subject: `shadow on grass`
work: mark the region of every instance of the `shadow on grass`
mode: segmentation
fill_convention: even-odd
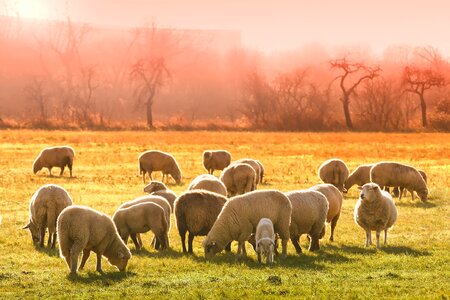
[[[44,253],[51,257],[59,257],[59,251],[56,247],[53,249],[45,245],[43,246],[45,247],[40,247],[39,244],[34,244],[34,248],[38,251],[42,253]]]
[[[138,257],[163,258],[178,258],[183,257],[183,253],[170,249],[159,251],[149,251],[144,248],[139,249],[141,250],[137,250],[135,249],[131,250],[132,255]]]
[[[398,202],[398,201],[394,204],[398,207],[407,207],[418,208],[422,208],[426,209],[433,208],[437,206],[435,203],[430,202],[414,201],[414,202],[410,200],[411,201],[402,201]]]
[[[342,245],[344,246],[327,245],[325,249],[329,249],[333,251],[344,251],[353,254],[374,254],[380,251],[384,252],[388,254],[402,254],[412,256],[427,256],[432,255],[427,251],[423,251],[415,249],[405,246],[395,246],[385,245],[387,246],[382,245],[380,249],[376,249],[375,245],[367,247],[359,246],[350,246]],[[333,253],[332,256],[337,254]]]
[[[431,254],[430,252],[426,251],[417,250],[406,246],[392,246],[386,245],[388,246],[382,246],[379,250],[389,254],[401,254],[411,256],[418,256],[416,257],[425,256],[430,256]]]
[[[82,283],[87,284],[95,282],[101,282],[106,286],[112,284],[110,283],[118,282],[131,277],[136,276],[136,273],[128,271],[122,272],[116,271],[106,272],[102,274],[95,271],[95,272],[90,271],[86,273],[82,273],[84,272],[80,270],[78,274],[68,274],[67,279],[72,282]]]

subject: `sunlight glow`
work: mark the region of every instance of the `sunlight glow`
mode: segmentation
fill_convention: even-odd
[[[12,9],[15,14],[20,17],[26,18],[43,19],[49,19],[49,9],[45,2],[41,0],[15,0],[12,4]]]

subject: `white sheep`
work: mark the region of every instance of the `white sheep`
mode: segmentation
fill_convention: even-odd
[[[29,209],[30,215],[28,224],[23,227],[23,229],[29,229],[34,242],[39,242],[40,247],[44,247],[44,239],[47,227],[49,232],[48,245],[55,249],[56,237],[56,229],[57,219],[62,210],[68,206],[72,205],[72,200],[67,191],[63,188],[57,185],[49,184],[50,185],[45,185],[39,188],[33,195],[30,202]]]
[[[227,191],[229,197],[246,193],[252,191],[256,189],[255,182],[256,174],[253,168],[249,164],[243,163],[239,163],[237,164],[233,164],[224,169],[221,174],[220,179],[226,187]]]
[[[224,183],[214,176],[209,174],[204,174],[197,176],[191,183],[188,188],[188,190],[202,189],[205,190],[213,192],[224,196],[227,196],[227,189]]]
[[[144,187],[144,192],[149,194],[152,195],[160,196],[166,199],[169,203],[173,213],[174,207],[174,202],[177,197],[177,196],[172,190],[168,189],[166,185],[163,183],[159,181],[151,181],[149,184]]]
[[[33,164],[33,173],[35,174],[43,168],[48,168],[50,176],[52,176],[52,168],[57,167],[61,168],[60,175],[62,177],[66,165],[69,169],[70,173],[70,177],[72,177],[72,171],[73,161],[75,156],[75,152],[72,147],[66,146],[57,146],[53,147],[44,148],[40,153],[35,160]]]
[[[256,250],[259,262],[261,262],[261,257],[264,256],[266,257],[266,263],[270,265],[273,261],[273,259],[275,244],[275,234],[273,224],[271,220],[267,218],[262,218],[259,222],[256,228],[255,238],[256,242]]]
[[[397,219],[397,209],[391,196],[388,192],[382,191],[376,183],[368,183],[362,186],[364,187],[359,187],[361,191],[360,197],[357,202],[354,211],[354,221],[366,231],[366,240],[365,245],[366,247],[372,244],[371,231],[376,231],[377,248],[380,248],[379,238],[381,230],[384,230],[384,244],[387,244],[387,231],[393,226]]]
[[[325,223],[329,207],[327,199],[322,193],[312,190],[297,190],[285,193],[291,202],[292,206],[292,211],[290,229],[290,237],[298,255],[302,252],[301,248],[298,242],[302,234],[308,234],[310,241],[309,251],[315,251],[320,248],[319,241],[325,234]]]
[[[207,150],[203,152],[203,164],[204,168],[208,171],[209,174],[214,174],[212,173],[216,170],[222,170],[228,166],[230,164],[231,160],[231,155],[228,151],[224,150]]]
[[[71,273],[76,273],[78,268],[78,258],[80,253],[83,252],[81,263],[79,269],[83,268],[92,251],[97,254],[97,264],[96,271],[103,273],[101,265],[101,257],[105,256],[111,264],[117,267],[120,271],[124,271],[131,256],[131,252],[120,237],[114,224],[111,218],[107,215],[85,206],[72,205],[64,209],[59,216],[57,222],[57,228],[58,240],[60,247],[60,254],[66,261]]]
[[[344,184],[347,179],[349,175],[349,171],[346,165],[342,160],[338,159],[331,159],[326,161],[319,167],[318,174],[321,180],[325,183],[329,183],[333,185],[339,189],[339,191],[343,192],[347,191],[344,188]]]
[[[287,252],[287,243],[289,239],[289,226],[291,217],[292,207],[291,203],[287,197],[281,192],[274,190],[264,190],[260,191],[255,191],[231,198],[224,206],[216,221],[203,242],[204,249],[206,258],[210,258],[224,249],[224,247],[234,240],[238,240],[238,256],[242,255],[246,256],[245,242],[249,239],[250,235],[256,231],[256,228],[261,218],[267,218],[271,220],[274,226],[275,232],[279,235],[282,240],[282,256],[286,258]]]
[[[156,150],[152,150],[141,153],[138,159],[139,165],[139,173],[142,174],[143,181],[145,184],[145,174],[148,173],[151,181],[152,179],[153,181],[152,174],[153,171],[161,171],[163,175],[162,181],[164,181],[164,177],[167,177],[167,181],[170,174],[177,184],[180,184],[182,176],[181,170],[176,160],[171,154]]]

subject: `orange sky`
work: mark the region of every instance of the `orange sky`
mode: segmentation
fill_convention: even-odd
[[[25,17],[46,18],[60,18],[69,13],[74,20],[115,27],[128,26],[139,26],[146,22],[155,21],[161,27],[168,27],[202,29],[241,29],[243,44],[265,51],[291,49],[302,45],[316,42],[329,46],[351,46],[358,45],[369,46],[376,51],[380,51],[389,45],[395,44],[420,45],[431,45],[439,48],[447,57],[450,52],[450,0],[409,0],[384,0],[372,1],[358,0],[298,1],[288,0],[283,1],[255,0],[225,0],[221,1],[205,0],[51,0],[0,0],[0,13],[6,10],[11,14],[18,14]]]

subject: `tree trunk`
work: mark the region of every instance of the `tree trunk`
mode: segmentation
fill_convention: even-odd
[[[420,97],[421,105],[422,121],[422,125],[425,129],[427,126],[427,122],[426,109],[426,104],[423,93],[422,95],[421,93]]]
[[[347,128],[351,130],[353,130],[353,125],[352,123],[350,114],[349,109],[349,97],[348,95],[344,95],[343,98],[343,106],[346,123]]]
[[[147,126],[149,129],[153,129],[153,122],[152,109],[153,101],[149,99],[147,102],[147,113]]]

